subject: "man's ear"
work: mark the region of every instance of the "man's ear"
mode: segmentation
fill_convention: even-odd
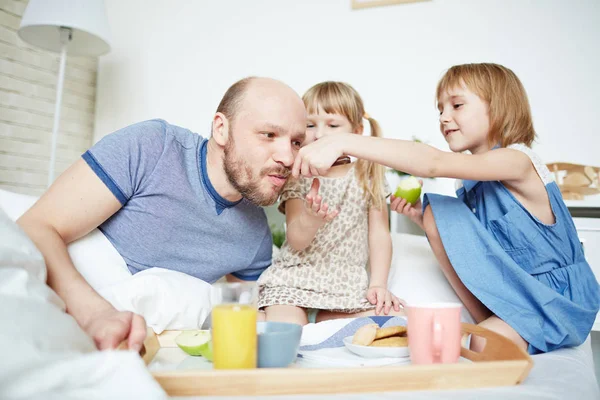
[[[229,122],[226,116],[222,112],[218,112],[213,116],[212,127],[212,135],[215,140],[220,146],[225,147],[229,139]]]

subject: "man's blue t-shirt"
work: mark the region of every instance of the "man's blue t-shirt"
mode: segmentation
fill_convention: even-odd
[[[244,199],[233,203],[221,197],[210,183],[206,170],[206,150],[208,141],[199,135],[161,120],[151,120],[132,125],[106,136],[84,154],[83,158],[121,203],[123,207],[99,227],[125,260],[132,274],[155,266],[186,273],[211,283],[229,273],[241,279],[254,281],[271,264],[272,242],[270,230],[263,209]]]

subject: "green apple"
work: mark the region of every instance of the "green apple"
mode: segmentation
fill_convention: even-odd
[[[211,334],[209,330],[188,330],[186,331],[182,331],[175,339],[175,343],[186,353],[193,356],[204,356],[207,360],[212,361],[213,356]]]
[[[421,192],[421,185],[418,179],[413,176],[410,176],[400,182],[394,194],[395,197],[405,199],[409,203],[413,205],[417,203],[420,198]]]

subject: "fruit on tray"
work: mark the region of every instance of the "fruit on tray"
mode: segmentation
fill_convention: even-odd
[[[405,199],[409,203],[413,205],[417,203],[420,198],[421,192],[421,185],[418,179],[413,176],[410,176],[400,182],[394,194],[395,197]]]
[[[188,330],[186,331],[182,331],[175,339],[175,343],[186,353],[193,356],[202,356],[211,361],[213,357],[211,334],[209,330]]]

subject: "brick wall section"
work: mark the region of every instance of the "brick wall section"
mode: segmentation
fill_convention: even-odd
[[[27,5],[27,0],[0,0],[0,188],[27,194],[39,195],[46,189],[59,61],[59,55],[28,45],[19,38],[17,34],[21,19]],[[64,83],[55,172],[55,178],[92,145],[97,71],[97,57],[76,57],[68,55]]]

